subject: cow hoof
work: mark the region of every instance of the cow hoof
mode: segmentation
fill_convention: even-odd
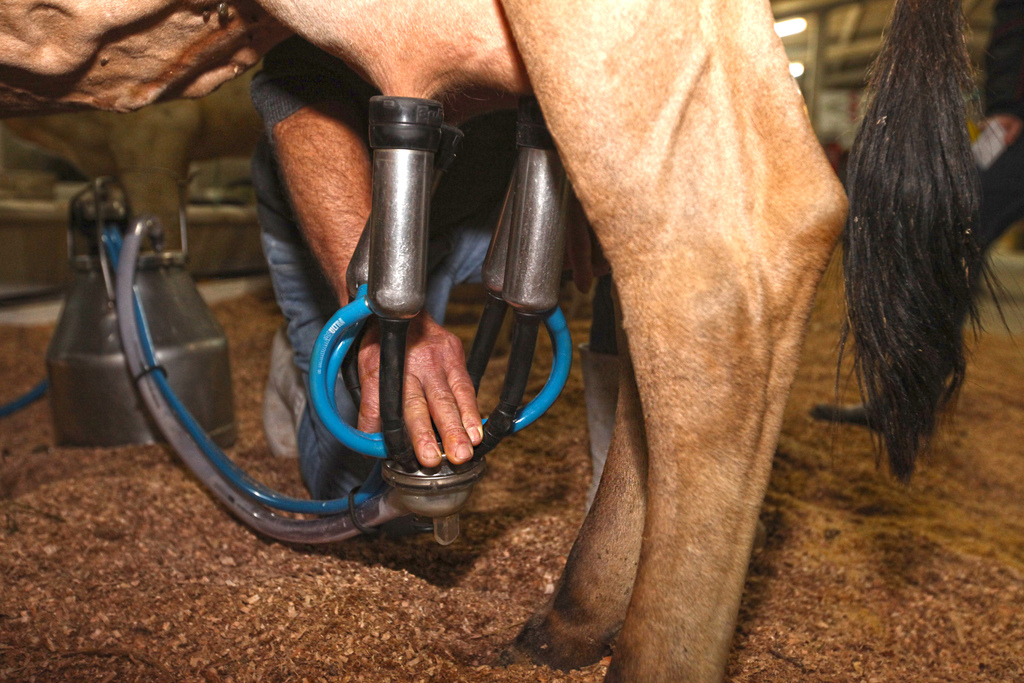
[[[610,653],[610,639],[581,636],[571,632],[580,630],[565,626],[564,621],[554,612],[546,614],[542,613],[534,616],[525,625],[513,644],[502,653],[500,660],[502,665],[522,663],[530,663],[564,671],[577,669],[594,664]]]

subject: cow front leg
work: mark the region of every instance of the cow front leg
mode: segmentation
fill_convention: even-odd
[[[506,661],[528,660],[555,668],[567,670],[592,664],[606,655],[624,620],[634,583],[645,517],[647,464],[646,439],[636,382],[624,337],[620,335],[619,345],[621,362],[619,394],[614,431],[606,464],[595,500],[572,549],[553,599],[528,621],[506,656]]]

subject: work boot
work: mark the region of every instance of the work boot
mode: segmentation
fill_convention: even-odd
[[[619,360],[617,355],[590,351],[590,344],[581,344],[579,348],[581,356],[592,468],[592,481],[587,495],[586,510],[589,511],[595,497],[607,457],[608,450],[615,419],[619,379]]]
[[[267,445],[274,456],[285,458],[296,458],[298,454],[297,436],[298,426],[307,403],[307,397],[301,374],[294,362],[294,354],[283,326],[276,331],[273,341],[267,384],[264,396],[262,416]]]

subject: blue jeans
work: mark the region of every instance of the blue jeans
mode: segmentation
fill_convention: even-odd
[[[321,329],[338,308],[337,298],[306,243],[296,222],[269,143],[264,139],[258,145],[252,161],[252,175],[257,197],[262,244],[273,284],[276,299],[287,322],[286,332],[294,351],[294,362],[301,372],[308,391],[309,367],[313,347]],[[446,231],[446,236],[431,241],[425,311],[442,324],[451,289],[455,284],[481,281],[480,270],[500,207],[490,210],[490,215],[470,217]],[[362,482],[373,467],[373,459],[347,449],[330,433],[307,402],[297,433],[300,473],[312,497],[318,499],[341,498]],[[341,384],[337,390],[338,413],[353,425],[359,410]]]

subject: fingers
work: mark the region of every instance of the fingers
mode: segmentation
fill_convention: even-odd
[[[422,314],[410,325],[403,384],[403,414],[417,458],[424,467],[433,467],[440,464],[441,451],[438,447],[435,425],[445,454],[455,465],[466,462],[473,457],[473,446],[481,443],[483,431],[475,393],[465,365],[465,357],[461,341]],[[379,395],[379,339],[374,329],[367,333],[359,353],[359,371],[362,393],[357,429],[369,432],[379,431],[381,427]]]
[[[431,418],[440,436],[444,452],[452,463],[460,464],[472,458],[474,445],[482,440],[482,424],[477,407],[475,393],[465,365],[465,358],[461,340],[426,318],[416,335],[411,335],[406,367],[407,382],[413,376],[418,382],[409,382],[405,395],[406,421],[418,456],[432,457],[434,449],[428,446],[427,442],[436,447]]]
[[[411,377],[406,387],[405,402],[405,418],[419,461],[425,466],[434,466],[440,463],[440,453],[436,441],[434,425],[441,436],[444,451],[450,461],[457,464],[472,459],[472,446],[461,421],[461,415],[450,391],[435,376],[428,379],[429,385],[422,385],[417,378]]]
[[[478,406],[476,392],[463,361],[451,372],[447,374],[448,384],[460,412],[462,425],[474,446],[479,445],[483,438],[483,426]]]
[[[441,452],[437,445],[432,425],[430,409],[427,402],[424,389],[418,378],[414,376],[406,376],[404,384],[404,401],[403,406],[405,422],[418,460],[424,467],[437,467],[441,462]]]

